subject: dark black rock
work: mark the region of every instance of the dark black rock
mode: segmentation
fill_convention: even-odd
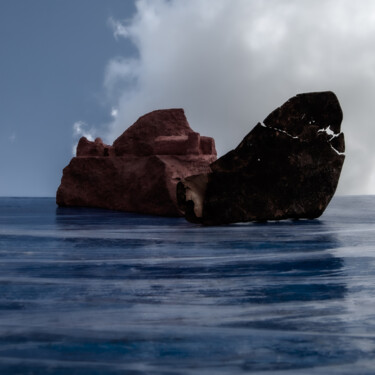
[[[188,177],[180,182],[177,187],[177,197],[180,208],[184,210],[186,219],[190,221],[210,225],[238,222],[307,218],[317,218],[322,214],[335,193],[345,156],[344,134],[339,132],[343,115],[337,97],[331,92],[300,94],[290,99],[282,106],[271,113],[262,124],[258,123],[237,147],[210,165],[213,173]]]

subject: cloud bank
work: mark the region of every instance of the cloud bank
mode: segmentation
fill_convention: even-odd
[[[373,44],[375,37],[375,3],[371,0],[281,0],[138,0],[136,15],[125,23],[113,19],[109,20],[116,38],[128,38],[136,47],[138,55],[132,58],[116,57],[107,64],[104,82],[107,95],[117,112],[110,127],[109,141],[118,136],[141,115],[152,110],[162,108],[183,107],[193,130],[215,138],[219,155],[235,147],[257,122],[262,120],[274,109],[296,94],[303,92],[332,90],[337,94],[344,112],[343,130],[346,136],[347,155],[338,191],[342,194],[375,194],[375,148],[373,144],[375,130],[373,126],[375,89],[375,55]]]

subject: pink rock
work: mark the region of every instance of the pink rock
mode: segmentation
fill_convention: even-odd
[[[171,216],[178,216],[182,214],[177,205],[176,190],[177,183],[182,179],[192,175],[211,172],[209,164],[217,159],[214,140],[209,137],[202,137],[191,129],[185,116],[183,109],[171,109],[154,111],[141,117],[119,137],[114,141],[113,146],[105,145],[99,137],[93,143],[85,138],[81,138],[77,147],[77,155],[64,170],[60,186],[57,192],[56,201],[59,206],[87,206],[151,214]]]

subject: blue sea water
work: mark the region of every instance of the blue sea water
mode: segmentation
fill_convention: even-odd
[[[188,223],[182,218],[165,218],[85,208],[58,208],[51,198],[0,198],[0,374],[67,374],[72,375],[127,374],[310,374],[375,374],[375,197],[371,196],[335,197],[321,219],[311,220],[238,224],[214,227],[204,227]]]

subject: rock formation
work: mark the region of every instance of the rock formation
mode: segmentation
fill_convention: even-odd
[[[211,164],[212,172],[189,177],[181,181],[177,187],[178,202],[188,221],[212,225],[236,222],[278,220],[292,218],[316,218],[322,214],[335,192],[344,160],[344,135],[339,131],[343,114],[334,92],[317,92],[297,95],[272,112],[262,123],[258,123],[236,148]]]
[[[215,144],[213,138],[201,136],[190,128],[182,109],[170,109],[153,111],[141,117],[118,138],[114,142],[112,146],[104,144],[100,138],[92,142],[83,137],[78,143],[76,156],[64,170],[60,186],[57,192],[56,201],[59,206],[87,206],[151,214],[171,216],[177,216],[181,215],[176,199],[176,186],[179,180],[191,175],[210,172],[209,164],[216,160]]]

